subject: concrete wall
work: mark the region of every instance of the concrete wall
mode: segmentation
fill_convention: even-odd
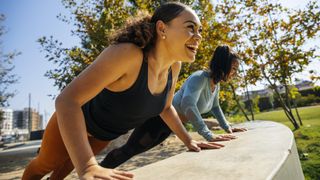
[[[144,167],[132,171],[135,175],[135,179],[140,180],[208,180],[214,179],[219,180],[250,180],[248,179],[257,180],[273,179],[276,180],[300,180],[304,178],[299,159],[293,135],[290,129],[283,125],[278,123],[267,121],[255,121],[236,125],[239,127],[244,127],[248,128],[248,132],[237,133],[238,139],[231,141],[221,143],[227,145],[223,148],[218,150],[204,150],[198,153],[194,152],[186,152]]]

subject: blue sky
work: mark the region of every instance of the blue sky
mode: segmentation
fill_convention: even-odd
[[[58,92],[57,88],[53,86],[53,80],[50,80],[46,77],[44,75],[47,70],[53,69],[53,64],[49,62],[44,58],[45,54],[40,51],[40,44],[36,42],[39,37],[52,35],[55,38],[63,42],[63,47],[70,47],[74,45],[79,45],[79,40],[75,37],[71,36],[72,25],[69,25],[57,19],[56,16],[60,13],[68,15],[68,11],[63,7],[60,0],[56,1],[52,0],[1,0],[0,12],[6,16],[6,19],[3,24],[9,32],[2,37],[2,48],[5,53],[15,50],[22,52],[22,54],[14,59],[15,70],[12,72],[20,77],[19,83],[11,86],[9,90],[17,90],[16,96],[9,101],[10,107],[16,110],[21,109],[28,106],[28,94],[31,93],[32,99],[32,107],[38,109],[38,106],[41,114],[47,114],[46,119],[54,112],[54,101],[47,95],[52,94],[57,94]],[[297,8],[305,6],[308,0],[281,0],[280,2],[284,5],[290,8]],[[319,63],[313,63],[312,66],[320,69]],[[316,44],[316,41],[309,43],[312,44]],[[302,77],[307,76],[305,73]]]
[[[9,101],[11,109],[22,109],[28,106],[28,94],[31,93],[32,101],[32,107],[37,109],[39,108],[41,114],[47,114],[47,119],[54,110],[54,101],[48,95],[58,93],[57,88],[53,86],[53,81],[43,76],[47,70],[52,69],[53,65],[44,58],[45,54],[40,52],[40,44],[36,42],[39,37],[52,35],[63,42],[66,47],[70,47],[74,45],[78,44],[78,39],[71,36],[71,30],[73,27],[57,19],[56,17],[59,13],[68,14],[68,13],[62,5],[60,1],[44,0],[1,0],[0,12],[6,16],[6,20],[3,24],[8,31],[2,38],[2,47],[4,52],[11,52],[14,50],[20,51],[22,54],[14,59],[15,68],[12,74],[17,74],[20,78],[18,83],[10,87],[11,90],[17,90],[16,96]]]

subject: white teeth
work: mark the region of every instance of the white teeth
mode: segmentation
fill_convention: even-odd
[[[187,47],[191,48],[196,49],[199,47],[195,45],[187,45]]]

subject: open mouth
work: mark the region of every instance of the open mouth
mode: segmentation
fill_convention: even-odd
[[[198,48],[198,46],[196,45],[186,45],[187,49],[188,49],[194,53],[196,53]]]

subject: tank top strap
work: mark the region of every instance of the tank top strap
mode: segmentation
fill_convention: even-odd
[[[142,64],[141,71],[143,71],[142,73],[146,75],[144,76],[148,76],[147,71],[148,73],[148,59],[147,54],[144,50],[143,52],[143,60]],[[171,65],[168,71],[168,75],[166,88],[165,93],[167,93],[167,91],[171,89],[173,83],[172,80],[172,68]],[[147,79],[146,77],[145,80]]]
[[[168,93],[168,90],[169,92],[171,88],[173,83],[172,78],[172,71],[171,66],[168,71],[167,85],[166,89],[166,93]]]
[[[171,65],[168,71],[168,80],[169,78],[172,79],[172,70]]]
[[[146,52],[144,50],[143,53],[143,62],[146,63],[148,62],[148,56]]]

